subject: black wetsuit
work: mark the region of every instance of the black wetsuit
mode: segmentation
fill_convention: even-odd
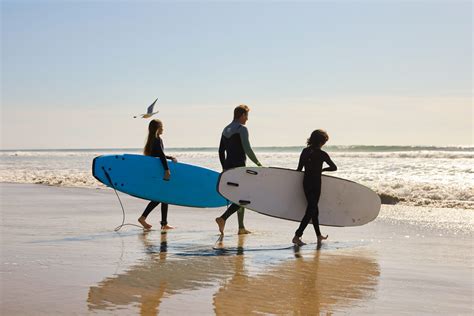
[[[166,159],[172,159],[173,157],[164,155],[164,148],[162,140],[160,137],[157,137],[152,140],[151,151],[150,156],[154,157],[158,157],[160,159],[163,166],[164,170],[169,170],[168,164]],[[160,223],[163,226],[167,225],[167,221],[168,205],[167,203],[162,203],[161,208],[161,212],[162,219]],[[146,218],[153,209],[158,206],[162,202],[156,201],[150,201],[150,202],[145,209],[142,216]]]
[[[299,227],[295,233],[296,236],[300,237],[311,219],[317,236],[321,236],[319,228],[319,211],[318,204],[321,192],[321,177],[322,171],[334,171],[338,169],[327,153],[316,147],[308,147],[303,149],[300,158],[297,170],[301,172],[304,166],[304,173],[303,186],[305,195],[308,203],[306,212],[301,222]],[[327,168],[322,168],[324,161],[330,166]]]
[[[219,157],[221,165],[224,171],[233,168],[245,166],[247,155],[255,164],[260,165],[260,164],[252,150],[249,141],[249,137],[247,128],[236,120],[235,120],[224,128],[221,138],[219,149]],[[239,209],[241,207],[236,204],[232,204],[221,217],[225,220]],[[239,223],[239,225],[243,225],[243,223]]]

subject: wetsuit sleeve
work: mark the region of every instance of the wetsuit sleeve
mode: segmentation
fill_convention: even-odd
[[[163,166],[164,170],[169,170],[168,164],[166,159],[167,157],[164,153],[162,148],[160,147],[162,146],[157,146],[157,157],[160,159]]]
[[[335,171],[337,170],[337,166],[335,164],[331,159],[329,155],[325,152],[324,153],[324,160],[329,166],[330,167],[323,168],[322,171]]]
[[[303,149],[300,155],[299,163],[298,164],[297,171],[302,171],[304,166],[304,164],[306,160],[306,151],[307,150]]]
[[[249,140],[249,134],[247,129],[243,125],[239,132],[241,137],[241,139],[242,145],[246,154],[249,158],[251,160],[258,166],[262,166],[261,165],[254,153],[251,147]]]
[[[219,159],[222,167],[224,170],[225,155],[225,151],[226,149],[224,136],[222,134],[221,139],[218,152],[219,152]]]

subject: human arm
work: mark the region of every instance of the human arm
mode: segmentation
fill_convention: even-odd
[[[156,158],[157,156],[160,160],[162,164],[164,171],[165,171],[164,174],[163,180],[168,181],[170,177],[170,172],[167,160],[166,161],[167,156],[165,154],[163,150],[163,146],[161,140],[160,141],[160,146],[156,146]]]
[[[157,150],[157,156],[160,160],[162,164],[164,171],[169,170],[169,167],[166,158],[167,158],[164,153],[162,149],[161,148]]]
[[[262,165],[258,160],[256,156],[251,147],[249,140],[249,134],[247,128],[243,125],[241,129],[240,127],[240,133],[242,145],[244,150],[246,154],[249,158],[251,160],[258,166],[262,166]]]
[[[218,151],[219,155],[219,159],[222,167],[224,170],[225,154],[226,147],[225,144],[225,139],[223,135],[222,134]]]
[[[337,170],[337,166],[335,164],[331,159],[327,153],[326,153],[325,157],[326,156],[324,161],[329,165],[329,167],[323,168],[322,171],[335,171]]]
[[[307,150],[303,149],[300,155],[299,163],[298,164],[297,171],[301,171],[303,170],[304,164],[307,159],[306,155],[306,151]]]
[[[173,156],[166,156],[166,159],[169,159],[176,163],[177,161],[177,159]]]

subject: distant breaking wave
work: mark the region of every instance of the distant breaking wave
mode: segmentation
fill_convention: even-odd
[[[327,146],[323,148],[334,157],[351,158],[362,158],[366,159],[375,158],[390,158],[413,159],[423,158],[428,159],[470,159],[474,158],[474,147],[445,147],[423,146]],[[127,148],[123,149],[86,149],[74,150],[70,149],[62,150],[0,150],[0,159],[12,157],[50,158],[64,158],[100,156],[100,155],[129,153],[134,154],[142,154],[142,148]],[[169,148],[166,152],[172,152],[179,155],[184,154],[190,157],[199,157],[208,154],[215,154],[217,157],[218,148],[212,147],[198,147],[196,148]],[[302,146],[292,146],[290,147],[255,147],[254,151],[258,154],[265,156],[279,154],[299,154],[303,148]]]

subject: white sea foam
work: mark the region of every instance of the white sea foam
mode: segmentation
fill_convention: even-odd
[[[429,205],[439,207],[474,209],[474,190],[473,165],[474,151],[471,147],[460,150],[422,150],[392,151],[363,151],[360,146],[354,151],[342,151],[348,147],[338,148],[332,152],[328,150],[339,171],[327,174],[359,182],[378,192],[385,204]],[[0,182],[36,183],[60,186],[104,188],[91,174],[92,160],[98,155],[130,153],[140,154],[140,149],[113,149],[103,150],[0,151]],[[292,147],[290,148],[264,148],[255,151],[260,161],[266,166],[271,166],[295,169],[297,166],[301,148]],[[175,156],[182,162],[198,165],[218,171],[221,169],[216,147],[203,149],[170,149],[167,154]],[[254,165],[249,160],[248,165]]]

